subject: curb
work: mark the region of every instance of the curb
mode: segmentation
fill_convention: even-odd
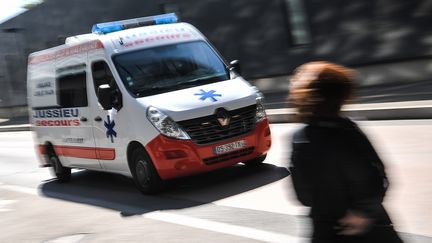
[[[414,119],[432,119],[432,100],[428,100],[424,101],[416,101],[394,102],[382,103],[360,104],[353,104],[344,106],[342,110],[342,114],[355,120],[381,120]],[[267,110],[267,114],[271,123],[284,123],[293,122],[296,113],[294,108],[285,108],[283,109],[273,109]]]
[[[30,131],[31,129],[31,125],[29,124],[19,124],[21,125],[16,125],[0,126],[0,132],[7,132],[24,131]]]

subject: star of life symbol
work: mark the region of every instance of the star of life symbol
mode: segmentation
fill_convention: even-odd
[[[106,134],[107,138],[110,138],[112,143],[114,143],[114,137],[117,137],[117,135],[116,131],[114,131],[115,122],[110,120],[110,118],[111,117],[107,116],[107,121],[104,121],[104,125],[107,129]]]
[[[202,89],[200,89],[200,92],[202,93],[196,93],[193,95],[200,96],[200,100],[205,101],[206,99],[210,99],[212,102],[216,102],[218,100],[214,97],[219,97],[223,96],[221,94],[217,94],[215,90],[211,90],[207,92]]]

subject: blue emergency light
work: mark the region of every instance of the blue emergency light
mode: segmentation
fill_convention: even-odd
[[[140,18],[126,20],[110,22],[104,23],[94,24],[92,28],[92,33],[99,34],[105,34],[109,33],[137,27],[153,25],[164,24],[175,23],[179,20],[175,13],[169,13],[160,15],[144,17]]]

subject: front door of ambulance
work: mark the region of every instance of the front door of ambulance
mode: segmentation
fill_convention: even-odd
[[[59,123],[55,130],[51,130],[53,134],[61,134],[61,140],[54,147],[57,155],[65,166],[93,169],[100,169],[99,160],[95,157],[94,150],[95,145],[92,130],[92,123],[88,120],[91,113],[91,109],[88,104],[88,86],[89,80],[87,79],[86,64],[76,64],[64,61],[57,61],[58,66],[56,73],[57,99],[60,109],[55,109],[51,112],[56,122],[53,124]]]
[[[124,164],[117,162],[119,150],[122,146],[118,145],[119,143],[117,134],[118,132],[118,125],[116,124],[119,112],[115,107],[109,110],[104,110],[100,104],[99,104],[97,95],[99,86],[108,84],[112,89],[118,93],[119,102],[121,102],[121,94],[116,84],[111,71],[107,63],[103,60],[94,60],[91,64],[92,75],[94,86],[94,91],[92,97],[92,103],[97,104],[92,106],[93,133],[95,140],[96,148],[96,152],[99,156],[102,167],[106,170],[119,172],[123,170],[122,165]],[[115,104],[117,101],[113,101]]]

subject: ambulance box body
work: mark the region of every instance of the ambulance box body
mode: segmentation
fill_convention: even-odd
[[[152,23],[118,22],[95,25],[91,34],[69,37],[64,45],[30,54],[28,62],[28,93],[31,123],[33,128],[42,166],[51,166],[60,181],[67,181],[70,177],[70,168],[79,168],[117,173],[132,177],[140,190],[144,192],[154,192],[163,180],[209,171],[242,162],[246,164],[257,164],[263,161],[271,143],[269,124],[265,114],[260,93],[240,76],[232,65],[227,64],[203,35],[193,25],[162,19],[177,18],[173,14],[151,17]]]

